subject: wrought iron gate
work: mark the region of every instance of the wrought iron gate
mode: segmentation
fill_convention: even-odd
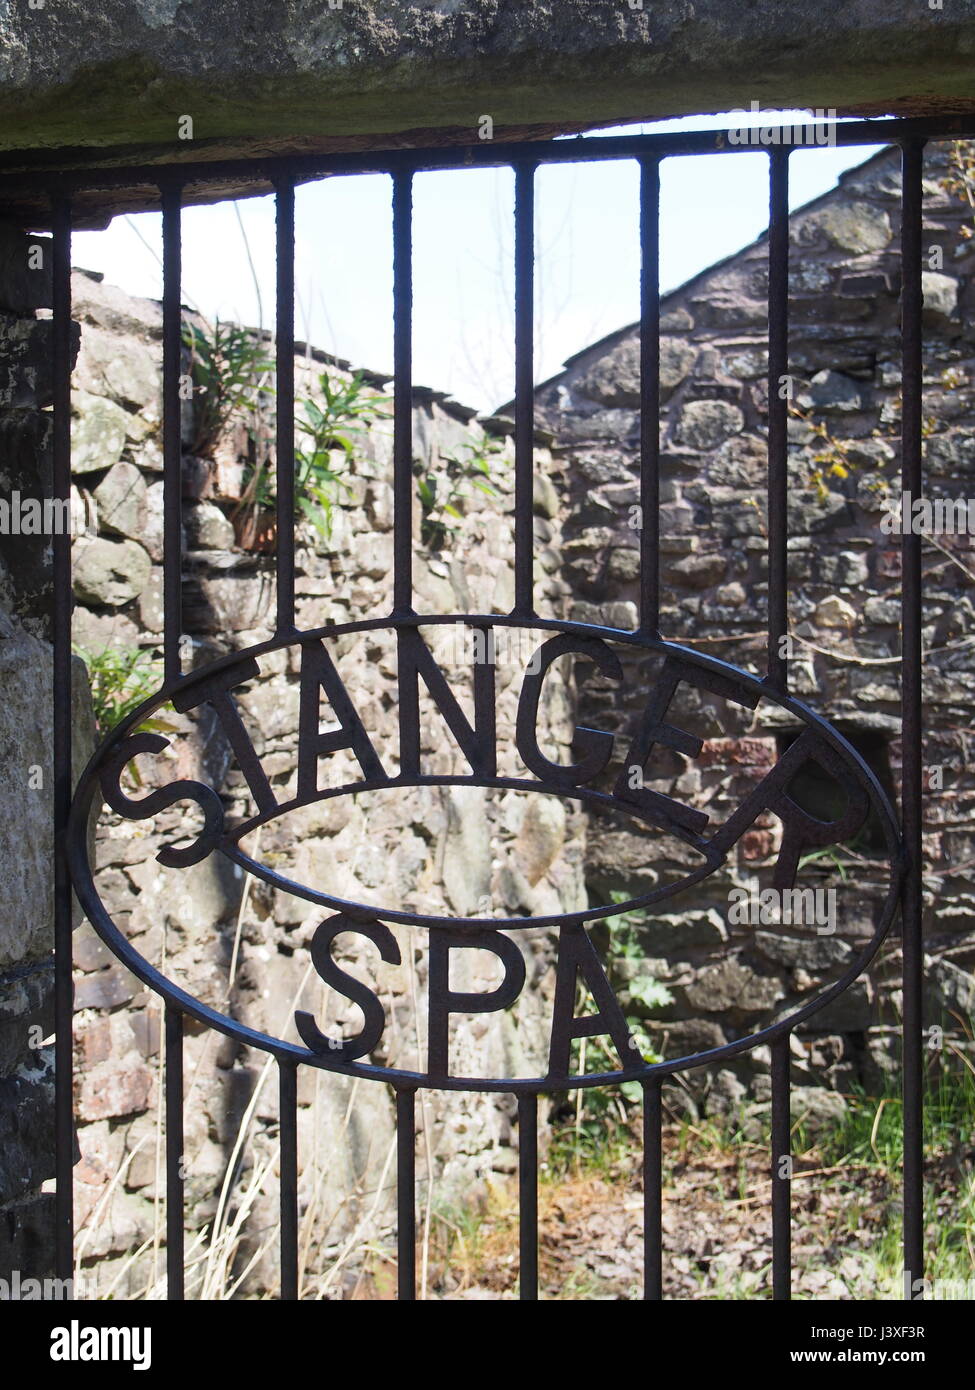
[[[903,807],[899,827],[876,778],[844,738],[791,695],[783,639],[788,631],[787,532],[787,400],[779,385],[788,372],[789,157],[803,133],[786,127],[770,145],[768,528],[769,599],[766,673],[763,680],[668,642],[659,634],[659,347],[658,218],[660,161],[670,156],[735,151],[722,131],[257,161],[12,176],[11,186],[51,195],[54,236],[55,498],[70,500],[71,200],[84,190],[156,186],[161,199],[164,243],[164,532],[165,684],[156,697],[124,721],[98,752],[75,790],[71,784],[70,676],[71,568],[69,535],[55,537],[56,997],[58,1259],[62,1278],[72,1271],[72,885],[90,919],[117,957],[165,1001],[167,1252],[169,1298],[183,1297],[183,1023],[187,1016],[274,1056],[280,1082],[282,1299],[298,1297],[297,1068],[316,1067],[390,1084],[396,1093],[399,1298],[415,1298],[414,1105],[419,1087],[459,1088],[518,1096],[521,1299],[537,1298],[537,1098],[541,1092],[634,1079],[643,1087],[645,1298],[662,1297],[661,1082],[674,1072],[711,1064],[759,1045],[771,1045],[773,1290],[776,1299],[790,1296],[790,1108],[789,1045],[791,1029],[844,990],[872,959],[900,906],[903,934],[904,1264],[908,1279],[922,1275],[921,894],[921,536],[903,535]],[[454,711],[454,729],[473,768],[470,778],[425,777],[419,766],[416,679],[437,685],[417,629],[439,623],[461,624],[490,637],[502,625],[549,630],[545,663],[560,651],[591,652],[610,642],[659,654],[670,674],[630,756],[635,766],[665,734],[668,692],[681,677],[735,691],[743,703],[771,697],[803,725],[803,749],[827,766],[848,791],[850,825],[872,805],[885,827],[892,874],[888,899],[875,934],[840,980],[802,1010],[747,1038],[691,1057],[650,1064],[639,1058],[618,1072],[570,1076],[570,1046],[592,1022],[574,1017],[571,1000],[557,1006],[550,1073],[534,1079],[472,1080],[450,1076],[444,1036],[431,1038],[427,1072],[393,1072],[359,1060],[372,1046],[366,1035],[330,1047],[305,1015],[305,1048],[255,1032],[186,994],[139,955],[107,914],[93,883],[86,846],[87,815],[99,786],[109,804],[131,816],[117,780],[126,761],[159,743],[137,729],[151,711],[169,699],[186,710],[232,687],[262,653],[300,646],[317,699],[320,684],[338,706],[344,694],[336,674],[314,650],[324,632],[299,632],[294,619],[294,189],[302,180],[377,171],[391,176],[394,253],[394,569],[389,617],[414,693],[401,681],[402,772],[386,780],[362,755],[364,778],[354,789],[464,781],[479,786],[520,786],[585,797],[578,763],[566,769],[541,758],[536,782],[497,778],[491,755],[489,664],[476,671],[474,729]],[[532,600],[534,174],[540,164],[636,159],[641,173],[641,611],[636,632],[540,618]],[[490,166],[515,170],[516,373],[514,609],[506,619],[483,614],[420,614],[414,609],[411,446],[412,178],[419,171]],[[186,194],[230,178],[255,178],[274,188],[277,206],[277,630],[271,641],[184,676],[181,665],[180,218]],[[921,177],[924,140],[969,133],[944,121],[864,121],[836,124],[830,140],[842,145],[896,143],[902,149],[903,490],[921,496]],[[387,921],[415,923],[431,932],[431,997],[439,1019],[477,997],[451,994],[446,966],[451,945],[489,935],[506,969],[502,993],[517,986],[518,952],[497,944],[526,921],[432,918],[350,904],[302,885],[285,885],[308,900],[324,904],[388,951]],[[272,882],[285,882],[252,862],[222,825],[219,800],[198,783],[180,787],[203,810],[204,830],[189,849],[167,851],[170,864],[187,864],[217,848]],[[783,757],[766,787],[763,807],[777,806],[788,828],[782,886],[803,845],[823,843],[822,825],[800,814],[785,792],[795,761]],[[573,972],[587,967],[585,923],[656,900],[650,894],[626,904],[535,921],[559,928]],[[735,840],[733,830],[706,840],[697,829],[673,826],[660,809],[646,814],[699,848],[710,874]],[[300,754],[313,760],[322,746],[316,718],[300,733]],[[531,750],[531,697],[519,716],[519,745]],[[337,927],[331,918],[313,948],[324,954]],[[259,797],[255,825],[281,808]],[[449,723],[450,691],[433,693]],[[362,631],[378,623],[360,622],[333,631]],[[344,729],[351,747],[356,736],[352,713]]]

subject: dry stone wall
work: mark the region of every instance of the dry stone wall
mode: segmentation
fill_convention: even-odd
[[[844,175],[838,189],[792,215],[790,238],[790,609],[793,690],[851,739],[893,797],[899,792],[899,651],[900,539],[883,520],[899,495],[899,165],[891,151]],[[765,486],[768,415],[767,243],[765,239],[666,297],[662,307],[661,628],[664,636],[756,672],[763,670],[767,593]],[[729,893],[754,881],[767,886],[782,827],[767,814],[741,840],[729,864],[697,889],[693,914],[650,921],[639,928],[646,958],[634,968],[669,984],[675,1002],[648,1022],[668,1057],[732,1041],[809,998],[872,932],[883,893],[883,856],[874,831],[842,856],[842,877],[829,858],[811,868],[819,885],[838,890],[838,930],[793,941],[775,928],[729,923]],[[925,759],[930,785],[924,839],[929,1024],[945,1023],[961,1037],[975,1007],[973,780],[970,757],[973,608],[970,534],[933,536],[925,547],[924,644]],[[570,506],[562,531],[572,617],[626,628],[635,626],[638,569],[639,326],[586,349],[538,391],[539,421],[551,432]],[[930,145],[926,155],[924,215],[924,332],[925,488],[931,499],[971,496],[975,285],[970,208],[945,186],[950,147]],[[764,703],[755,713],[690,692],[673,706],[683,728],[704,740],[702,755],[656,762],[649,786],[722,818],[766,775],[799,726],[786,712]],[[793,1041],[794,1075],[806,1107],[836,1108],[823,1090],[876,1082],[895,1067],[900,943],[894,934],[867,976],[801,1029]],[[589,887],[623,890],[686,872],[686,854],[678,844],[649,864],[624,824],[589,825]],[[767,1093],[768,1054],[762,1049],[696,1084],[697,1103],[719,1109]],[[640,708],[641,672],[630,666],[631,713],[618,711],[610,684],[588,681],[580,690],[580,718],[616,718],[624,730]]]
[[[490,914],[486,901],[515,915],[585,907],[583,817],[560,802],[540,808],[529,798],[459,786],[317,802],[257,831],[255,857],[294,878],[348,898],[448,915]],[[160,310],[76,273],[73,308],[82,328],[74,398],[76,509],[93,523],[75,542],[75,638],[97,674],[102,652],[141,648],[151,659],[161,643]],[[314,1014],[323,1032],[356,1031],[357,1008],[314,977],[306,953],[323,909],[253,879],[217,856],[181,872],[162,868],[154,855],[185,823],[185,804],[143,823],[103,813],[97,833],[97,884],[112,916],[143,955],[201,1000],[273,1035],[296,1038],[290,1018],[297,1004]],[[160,1156],[160,1002],[119,965],[87,924],[77,933],[78,1217],[82,1263],[96,1270],[100,1289],[132,1293],[153,1286],[162,1273],[158,1245],[164,1187]],[[251,1288],[275,1287],[277,1083],[262,1054],[189,1024],[186,1046],[186,1173],[192,1291],[210,1297],[225,1293],[252,1258]],[[307,1290],[334,1296],[346,1275],[335,1253],[391,1226],[393,1198],[393,1098],[388,1089],[302,1068],[299,1090],[300,1200]],[[506,436],[489,437],[472,414],[432,391],[415,392],[414,447],[418,470],[443,482],[455,461],[488,453],[493,498],[469,488],[435,550],[420,542],[431,529],[416,498],[416,608],[422,612],[507,613],[513,607],[512,454]],[[266,639],[275,623],[274,557],[238,544],[232,519],[246,481],[247,433],[233,427],[208,457],[185,456],[183,652],[187,670]],[[392,602],[392,423],[382,377],[368,378],[378,418],[355,439],[350,469],[336,493],[327,543],[310,525],[300,532],[296,584],[297,623],[305,629],[388,614]],[[442,1203],[515,1166],[510,1102],[445,1093],[418,1105],[420,1195]],[[451,1042],[455,1065],[501,1076],[543,1068],[552,991],[551,937],[543,932],[526,946],[530,976],[523,1009],[492,1032],[476,1016],[459,1021]],[[377,966],[372,946],[340,946],[337,959],[380,991],[389,1021],[374,1062],[416,1069],[425,1050],[426,932],[398,928],[403,967]],[[295,775],[298,725],[297,651],[291,647],[260,657],[260,675],[237,693],[240,712],[273,787],[286,788]],[[144,788],[196,775],[219,790],[230,819],[250,813],[247,783],[213,712],[182,714],[164,710],[172,754],[143,770]],[[329,649],[381,760],[394,767],[398,752],[396,661],[390,634],[382,629],[341,638]],[[541,612],[555,614],[562,603],[558,521],[546,475],[550,455],[538,450],[536,598]],[[496,661],[498,743],[512,742],[518,682],[536,640]],[[422,700],[423,756],[434,773],[464,772],[467,764],[427,700]],[[546,730],[563,754],[572,736],[571,694],[556,672],[546,689]],[[349,367],[308,349],[297,361],[299,401],[315,394],[320,373],[347,383]],[[469,698],[470,656],[426,634],[462,704]],[[466,951],[456,990],[495,987],[490,954]],[[188,452],[198,431],[188,406],[183,439]],[[361,776],[343,753],[326,761]]]

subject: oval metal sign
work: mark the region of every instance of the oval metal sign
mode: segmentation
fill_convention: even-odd
[[[75,889],[87,915],[112,950],[152,989],[189,1014],[236,1039],[325,1068],[401,1084],[492,1091],[553,1090],[649,1077],[735,1055],[790,1029],[834,998],[866,967],[887,931],[897,903],[902,856],[893,811],[874,774],[845,738],[800,701],[771,691],[756,676],[678,645],[585,624],[477,616],[433,618],[410,616],[334,626],[254,646],[165,685],[118,726],[95,753],[78,786],[69,827],[69,857]],[[771,890],[801,904],[795,876],[804,858],[851,840],[870,814],[882,828],[889,867],[889,887],[872,936],[839,979],[767,1028],[710,1051],[660,1063],[641,1056],[587,930],[587,924],[656,906],[713,874],[756,823],[773,815],[782,827]],[[260,828],[319,802],[371,794],[396,795],[423,786],[471,786],[561,799],[627,820],[649,836],[668,836],[684,845],[691,867],[623,901],[598,902],[579,910],[532,915],[434,916],[401,903],[350,901],[324,883],[290,878],[247,844]],[[102,903],[89,855],[88,826],[98,793],[114,812],[127,820],[148,821],[178,806],[193,808],[193,833],[173,836],[156,854],[161,865],[180,870],[219,854],[272,887],[327,910],[309,945],[311,961],[319,977],[362,1010],[364,1025],[356,1037],[327,1037],[309,1011],[296,1010],[293,1026],[304,1044],[265,1035],[187,993],[135,950]],[[682,726],[678,710],[689,694],[753,712],[765,700],[795,731],[790,745],[720,824],[692,802],[660,789],[654,761],[678,752],[691,761],[702,754],[703,740]],[[526,985],[525,960],[513,933],[544,929],[558,934],[548,1073],[540,1077],[454,1076],[449,1060],[448,1029],[452,1013],[498,1012],[512,1006]],[[412,926],[430,933],[427,1070],[407,1072],[361,1060],[379,1045],[386,1024],[377,993],[338,966],[330,948],[340,932],[358,932],[388,965],[400,962],[400,950],[390,926]],[[248,790],[252,815],[230,825],[219,790],[201,780],[175,778],[138,797],[125,789],[126,771],[137,757],[160,759],[172,740],[145,725],[167,704],[183,715],[205,710],[218,721]],[[644,655],[646,688],[626,690],[633,712],[626,729],[576,727],[569,757],[555,757],[540,728],[547,683],[557,662],[588,666],[610,690],[629,683],[622,657]],[[283,650],[297,678],[297,758],[293,783],[286,793],[273,781],[234,696]],[[398,747],[379,742],[341,677],[336,645],[355,634],[383,633],[395,647]],[[496,956],[502,982],[484,994],[461,993],[450,989],[451,952],[485,950]],[[842,793],[834,819],[818,819],[789,790],[798,773],[811,764]],[[467,770],[450,774],[430,772],[424,761],[423,720],[436,719],[461,753]],[[572,1040],[595,1033],[609,1037],[620,1064],[617,1070],[571,1074]],[[462,641],[467,658],[463,692],[451,684],[427,637],[439,629]],[[500,734],[497,652],[502,643],[523,653],[518,680],[506,682],[506,699],[517,701]],[[596,1006],[596,1014],[575,1017],[577,984],[583,982]],[[327,781],[328,762],[338,756],[353,776]]]

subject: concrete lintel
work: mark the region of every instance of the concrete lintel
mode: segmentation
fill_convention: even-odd
[[[0,149],[6,169],[46,162],[54,167],[99,161],[144,163],[473,141],[482,116],[492,116],[496,138],[531,137],[625,121],[746,107],[754,100],[772,107],[834,108],[840,114],[925,115],[975,111],[971,74],[975,42],[975,0],[872,0],[820,0],[816,6],[734,0],[624,0],[239,0],[8,0],[0,5]],[[181,118],[192,117],[193,139],[179,139]]]

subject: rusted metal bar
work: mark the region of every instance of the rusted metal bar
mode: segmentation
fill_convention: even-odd
[[[185,1297],[184,1240],[184,1156],[183,1015],[177,1010],[168,1005],[165,1010],[165,1136],[167,1257],[167,1296],[170,1301],[180,1301]]]
[[[276,564],[277,634],[283,635],[295,629],[295,405],[294,401],[295,371],[294,301],[295,197],[293,180],[285,175],[278,180],[276,188],[276,335],[275,358],[276,392]]]
[[[515,487],[515,607],[513,612],[522,617],[531,615],[534,610],[533,591],[533,559],[534,543],[533,520],[534,458],[534,190],[535,166],[531,163],[519,163],[515,170]]]
[[[768,476],[768,682],[778,693],[786,693],[788,685],[787,635],[788,631],[788,407],[791,383],[788,378],[788,313],[789,229],[788,150],[779,148],[770,152],[770,214],[768,248],[769,275]]]
[[[901,791],[902,833],[906,865],[902,903],[903,982],[902,1066],[903,1070],[904,1194],[903,1228],[905,1289],[924,1276],[923,1225],[923,950],[922,849],[923,809],[922,636],[922,536],[907,528],[902,535],[902,786]],[[901,246],[902,274],[902,490],[911,497],[923,496],[922,451],[922,202],[923,144],[912,140],[903,147]]]
[[[652,637],[659,636],[659,593],[660,419],[660,340],[659,231],[660,176],[659,159],[645,156],[640,163],[641,315],[640,342],[641,422],[640,467],[640,631]]]
[[[182,186],[177,183],[167,183],[162,188],[163,214],[163,409],[164,501],[163,544],[164,669],[167,681],[181,675],[182,585],[182,434],[180,380],[182,356],[181,265],[181,224]]]

